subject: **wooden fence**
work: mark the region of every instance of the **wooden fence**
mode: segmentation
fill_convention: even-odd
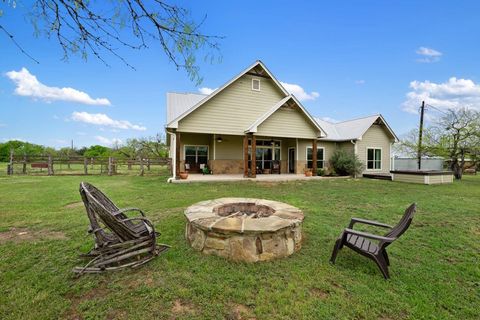
[[[12,153],[7,164],[7,175],[21,174],[48,175],[82,175],[105,174],[109,176],[119,174],[133,174],[142,176],[146,174],[165,174],[171,171],[171,158],[138,158],[134,159],[107,157],[85,157],[81,156],[55,157],[50,155],[34,156],[29,155],[17,156]]]

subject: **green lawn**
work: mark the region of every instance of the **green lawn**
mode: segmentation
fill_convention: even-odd
[[[364,179],[345,179],[283,183],[279,184],[246,182],[239,183],[183,184],[165,184],[166,177],[104,176],[63,176],[43,177],[22,176],[0,178],[0,319],[143,319],[148,318],[171,319],[385,319],[478,319],[480,315],[480,177],[468,176],[452,185],[433,186],[415,185]],[[257,197],[283,201],[303,209],[305,214],[303,248],[291,257],[271,262],[253,264],[235,263],[213,256],[203,256],[185,244],[183,210],[193,202],[225,196]],[[172,245],[171,250],[139,269],[99,275],[86,275],[78,279],[74,278],[71,269],[86,262],[77,256],[91,247],[93,241],[86,233],[88,222],[78,194],[78,184],[84,179],[96,185],[107,193],[120,207],[135,206],[144,209],[162,234],[160,241]],[[328,261],[334,241],[351,216],[380,220],[392,224],[398,220],[406,207],[413,202],[418,202],[418,212],[411,227],[403,237],[389,248],[391,263],[391,280],[385,281],[373,262],[345,248],[340,252],[335,266],[330,265]],[[11,227],[28,234],[5,240]]]

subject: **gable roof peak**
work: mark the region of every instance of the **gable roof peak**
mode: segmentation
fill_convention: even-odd
[[[220,87],[190,108],[174,119],[167,124],[167,128],[178,128],[178,122],[192,112],[215,96],[241,77],[246,74],[255,67],[260,66],[272,80],[279,89],[281,90],[285,97],[290,95],[289,93],[273,75],[261,60],[256,60],[256,61],[237,75]]]

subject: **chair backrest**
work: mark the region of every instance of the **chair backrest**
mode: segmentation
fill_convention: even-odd
[[[273,169],[277,170],[278,169],[280,168],[280,162],[275,160],[274,162],[273,160]]]
[[[81,182],[80,186],[80,190],[88,215],[93,227],[95,228],[100,226],[98,222],[97,217],[120,239],[124,241],[136,239],[139,237],[139,233],[134,229],[137,225],[129,221],[121,221],[128,218],[125,214],[113,214],[119,210],[119,209],[109,198],[98,189],[89,183]]]
[[[96,244],[101,247],[106,243],[113,243],[119,241],[118,237],[114,234],[105,232],[102,228],[97,218],[94,207],[91,205],[91,201],[88,195],[89,191],[87,190],[90,188],[96,188],[92,186],[87,183],[82,182],[80,185],[79,191],[87,213],[87,216],[90,222],[90,232],[95,231],[93,233],[96,240]],[[114,204],[112,203],[110,204],[116,208]]]
[[[413,219],[414,215],[416,211],[416,205],[417,204],[413,203],[405,210],[404,214],[400,220],[389,232],[385,234],[386,237],[390,237],[399,238],[409,227]]]

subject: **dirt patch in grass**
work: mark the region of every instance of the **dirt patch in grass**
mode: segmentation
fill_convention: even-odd
[[[79,201],[81,202],[76,202],[70,203],[64,206],[64,208],[69,209],[73,209],[83,207],[83,202]]]
[[[225,319],[228,320],[254,320],[256,319],[254,315],[253,310],[249,307],[245,305],[239,304],[233,304],[231,307],[231,311],[226,315]]]
[[[0,232],[0,244],[11,241],[17,243],[27,241],[50,240],[65,240],[69,238],[62,232],[47,230],[32,230],[25,228],[10,228],[9,230],[4,232]]]
[[[193,304],[189,303],[190,302],[179,300],[181,299],[176,299],[173,304],[172,308],[171,309],[172,317],[173,315],[172,319],[176,319],[178,316],[193,315],[196,313],[196,309]]]
[[[103,298],[108,295],[108,291],[105,287],[105,283],[101,282],[99,287],[91,289],[85,293],[80,295],[76,295],[68,294],[66,298],[70,300],[71,304],[70,308],[67,310],[63,316],[66,319],[74,320],[78,320],[83,319],[78,309],[79,306],[82,302],[94,299]],[[107,319],[114,319],[123,318],[114,316]]]
[[[330,294],[329,291],[320,289],[318,288],[311,288],[310,291],[311,294],[316,297],[322,300],[323,300],[329,297]]]

